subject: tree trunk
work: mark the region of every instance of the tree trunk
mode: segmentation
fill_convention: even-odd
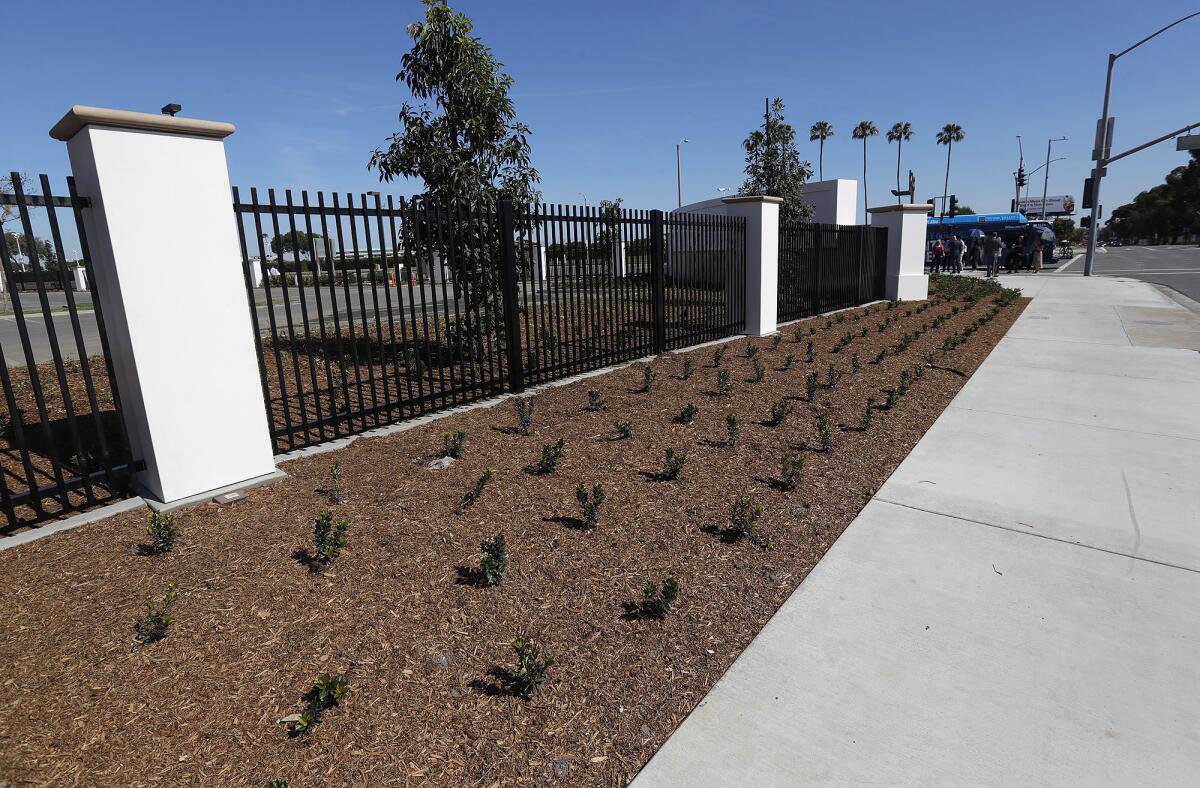
[[[903,139],[898,137],[897,167],[896,174],[896,190],[897,192],[901,191],[900,182],[901,160],[901,151]],[[902,203],[901,195],[896,195],[898,204]]]
[[[863,188],[864,210],[864,224],[866,224],[868,207],[867,182],[867,147],[866,145],[867,139],[864,135],[863,139],[864,155],[864,169]]]
[[[819,170],[820,174],[819,177],[822,182],[824,180],[823,175],[823,150],[824,138],[819,139]]]

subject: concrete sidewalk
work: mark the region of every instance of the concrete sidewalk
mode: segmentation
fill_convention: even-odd
[[[940,785],[1193,785],[1200,773],[1200,353],[1200,318],[1147,284],[1128,280],[1043,276],[1008,280],[1036,299],[878,494],[636,780],[634,786],[759,786],[862,783]]]

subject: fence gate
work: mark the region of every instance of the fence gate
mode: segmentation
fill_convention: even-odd
[[[745,221],[741,218],[560,205],[441,206],[366,195],[250,191],[248,200],[235,188],[233,197],[260,363],[260,374],[276,452],[287,451],[460,404],[742,331]]]
[[[779,236],[778,319],[783,322],[850,307],[884,298],[887,256],[887,229],[861,225],[840,225],[794,222],[781,222]]]
[[[81,214],[89,204],[77,195],[73,178],[66,179],[67,196],[54,196],[48,176],[41,174],[36,185],[16,171],[2,184],[12,190],[0,194],[0,218],[4,219],[0,257],[5,291],[0,298],[0,378],[4,399],[0,420],[0,504],[6,523],[0,534],[131,494],[132,464],[105,332]],[[74,267],[83,267],[90,290],[75,291]]]

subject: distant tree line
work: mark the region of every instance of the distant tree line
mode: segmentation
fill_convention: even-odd
[[[1131,202],[1114,209],[1104,228],[1106,236],[1131,239],[1142,238],[1158,239],[1200,233],[1200,152],[1192,151],[1190,162],[1172,170],[1163,183],[1139,194]]]

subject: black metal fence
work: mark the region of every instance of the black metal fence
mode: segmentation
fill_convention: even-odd
[[[234,202],[258,347],[265,406],[271,418],[276,451],[282,452],[478,399],[741,331],[744,324],[745,220],[732,217],[557,205],[437,206],[363,195],[332,195],[251,190],[247,201],[234,189]]]
[[[77,195],[73,179],[67,178],[67,197],[54,196],[47,175],[39,176],[41,194],[27,194],[20,174],[11,173],[12,193],[0,193],[0,207],[6,220],[0,247],[0,263],[7,288],[1,303],[12,319],[1,322],[0,384],[5,399],[0,417],[0,503],[7,531],[129,495],[132,475],[129,449],[107,345],[100,302],[96,295],[81,212],[89,204]],[[76,295],[64,261],[76,258],[84,267],[93,292]],[[17,286],[21,281],[32,282],[34,292],[24,293]]]
[[[782,322],[849,307],[883,298],[886,273],[887,229],[868,226],[781,222],[779,236],[778,319]]]

